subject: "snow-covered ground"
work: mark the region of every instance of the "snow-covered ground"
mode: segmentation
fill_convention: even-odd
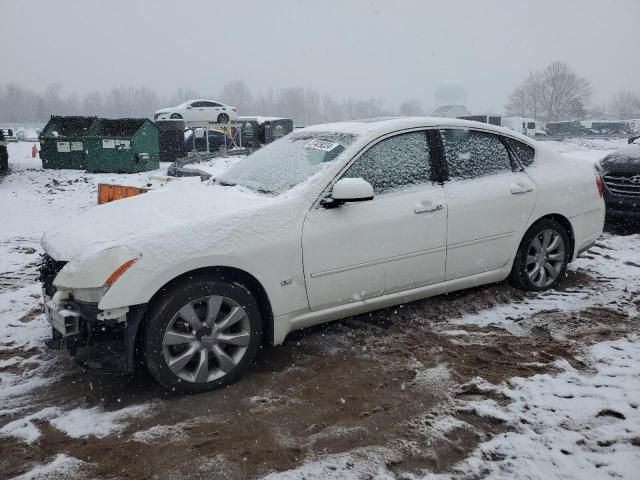
[[[376,313],[364,329],[350,323],[329,327],[323,334],[297,337],[270,353],[265,367],[229,390],[188,398],[168,397],[144,381],[139,385],[116,378],[83,375],[64,354],[47,352],[43,344],[51,332],[41,313],[39,285],[35,282],[41,231],[70,219],[96,203],[96,185],[101,182],[143,186],[155,172],[127,175],[42,170],[39,159],[31,159],[31,143],[9,144],[11,173],[0,180],[0,450],[0,478],[112,478],[129,477],[180,478],[188,461],[193,477],[222,478],[265,476],[270,479],[453,478],[529,478],[534,479],[637,478],[640,467],[640,234],[605,234],[594,249],[574,263],[565,288],[539,295],[520,295],[501,285]],[[544,143],[566,155],[592,163],[625,143],[620,140],[570,140]],[[215,159],[197,166],[215,175],[239,159]],[[335,362],[317,372],[338,371],[344,375],[314,385],[314,365]],[[147,469],[132,465],[146,455]],[[186,453],[184,459],[175,453],[176,441]],[[296,425],[296,415],[309,424]],[[387,320],[397,327],[385,331]],[[256,449],[265,456],[253,460]],[[376,405],[377,390],[384,395]],[[508,344],[523,345],[510,351]],[[486,370],[475,369],[484,362]]]

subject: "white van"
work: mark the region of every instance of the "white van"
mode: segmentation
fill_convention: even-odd
[[[530,137],[534,137],[536,130],[536,124],[535,119],[527,117],[502,117],[502,126],[510,129],[517,132]]]

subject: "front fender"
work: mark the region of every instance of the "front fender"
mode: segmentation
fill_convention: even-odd
[[[167,268],[158,271],[157,265],[145,265],[144,258],[137,262],[118,279],[105,294],[99,303],[99,309],[104,310],[148,303],[159,290],[174,279],[193,271],[205,268],[228,267],[244,271],[258,280],[266,292],[275,316],[308,307],[305,284],[301,264],[288,253],[288,258],[275,254],[259,256],[264,260],[256,262],[256,256],[252,258],[222,255],[195,258],[176,264],[166,264]],[[289,268],[282,269],[291,273],[289,278],[291,282],[283,286],[281,277],[284,273],[273,267],[274,263],[286,267],[288,262]]]

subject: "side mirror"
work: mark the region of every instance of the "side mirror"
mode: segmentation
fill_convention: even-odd
[[[331,196],[322,201],[322,205],[328,208],[335,207],[347,202],[355,202],[372,200],[374,197],[374,191],[372,185],[363,179],[361,178],[343,178],[334,184],[332,191]]]
[[[188,105],[184,108],[189,109],[193,108],[192,107],[191,105]]]

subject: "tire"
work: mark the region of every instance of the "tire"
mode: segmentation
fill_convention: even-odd
[[[557,221],[550,219],[542,219],[529,228],[518,249],[513,265],[510,277],[511,284],[521,289],[531,291],[544,291],[556,287],[565,275],[571,252],[571,245],[569,236],[565,227]]]
[[[182,115],[175,113],[173,114],[171,114],[170,119],[181,119],[183,118]]]
[[[230,119],[230,118],[227,114],[223,113],[217,117],[217,123],[228,123]]]
[[[150,308],[143,340],[143,350],[146,365],[152,376],[167,389],[181,393],[199,393],[219,388],[237,381],[253,360],[260,346],[262,334],[262,318],[256,301],[251,293],[244,285],[215,278],[195,277],[170,289]]]

